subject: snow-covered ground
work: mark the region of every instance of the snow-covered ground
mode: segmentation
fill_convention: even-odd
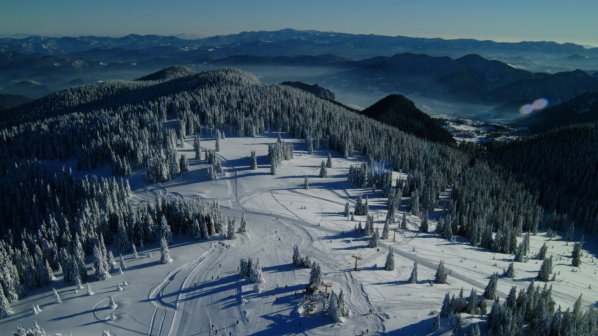
[[[345,201],[353,205],[358,195],[368,195],[371,213],[375,214],[376,225],[381,231],[386,213],[386,199],[370,189],[357,189],[346,181],[349,165],[361,162],[359,158],[345,160],[337,153],[332,153],[333,168],[328,169],[328,178],[318,178],[320,164],[328,155],[327,151],[309,155],[300,140],[286,139],[295,142],[295,158],[279,165],[276,176],[271,175],[266,157],[268,144],[277,141],[277,135],[222,139],[220,155],[226,174],[216,181],[210,181],[206,163],[190,160],[190,174],[165,183],[145,185],[143,172],[137,172],[130,177],[136,202],[152,201],[158,194],[170,197],[193,197],[220,202],[224,215],[238,220],[245,213],[248,233],[238,235],[234,241],[221,238],[198,241],[179,236],[170,248],[173,264],[159,264],[159,246],[147,246],[139,250],[140,257],[126,256],[127,271],[104,281],[90,283],[95,295],[89,296],[84,288],[75,293],[74,286],[66,286],[59,278],[54,285],[64,301],[58,305],[50,287],[41,289],[14,305],[15,315],[0,321],[0,334],[11,334],[19,324],[29,328],[36,320],[47,332],[78,335],[99,335],[107,329],[113,335],[248,335],[273,335],[302,333],[318,335],[357,335],[367,332],[371,334],[422,335],[432,334],[433,319],[447,291],[457,293],[462,287],[467,295],[472,287],[482,292],[491,274],[505,270],[514,256],[494,253],[459,242],[449,242],[431,233],[419,233],[416,228],[420,221],[418,217],[407,215],[409,231],[394,233],[376,249],[367,248],[369,238],[357,235],[353,228],[366,217],[358,216],[352,221],[343,215]],[[545,241],[555,259],[556,281],[551,283],[556,304],[569,308],[583,291],[583,304],[589,306],[598,300],[597,288],[592,288],[598,269],[595,258],[584,253],[583,264],[575,273],[570,264],[571,244],[540,234],[531,238],[532,256]],[[309,278],[309,269],[292,267],[291,258],[294,244],[322,267],[324,281],[331,284],[336,293],[343,288],[351,314],[342,324],[332,324],[325,314],[308,315],[300,308],[305,298],[304,290]],[[541,262],[532,259],[525,263],[515,263],[516,279],[499,278],[498,294],[504,298],[512,286],[527,287],[537,274]],[[239,260],[250,256],[259,258],[266,283],[259,293],[238,275]],[[438,285],[430,283],[440,260],[451,270],[447,284]],[[388,245],[394,246],[396,269],[388,272],[383,269]],[[418,284],[408,284],[408,280],[415,258],[419,265]],[[255,171],[248,168],[251,149],[257,152],[259,168]],[[192,139],[188,138],[180,152],[192,158]],[[214,139],[202,139],[203,148],[214,148]],[[358,271],[353,271],[354,255],[361,257]],[[431,215],[432,232],[440,210]],[[43,311],[34,316],[32,307],[37,303]],[[118,307],[109,308],[109,296],[113,296]],[[309,190],[303,186],[306,175],[309,179]],[[405,198],[398,219],[406,207]],[[129,282],[119,290],[124,281]]]

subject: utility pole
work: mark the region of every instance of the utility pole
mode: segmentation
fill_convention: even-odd
[[[356,259],[355,260],[354,267],[354,271],[358,271],[358,260],[361,260],[362,258],[358,256],[354,255],[352,255],[352,258]]]

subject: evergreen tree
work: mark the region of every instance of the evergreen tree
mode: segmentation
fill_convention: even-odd
[[[515,277],[514,264],[515,263],[511,262],[508,267],[506,271],[504,273],[505,276],[509,278],[513,278]]]
[[[329,152],[328,155],[326,163],[326,168],[332,168],[332,162],[331,155]]]
[[[482,295],[485,299],[490,300],[494,300],[496,297],[496,293],[498,277],[498,273],[494,273],[490,278],[490,279]]]
[[[189,172],[189,165],[188,160],[187,160],[185,155],[184,154],[180,156],[179,163],[179,169],[181,174],[184,175],[188,174]]]
[[[345,205],[344,212],[344,216],[348,218],[350,217],[350,213],[349,202],[346,202]]]
[[[550,258],[544,259],[544,260],[539,271],[537,278],[538,280],[546,282],[549,281],[551,273],[552,273],[552,266],[553,262],[552,255]]]
[[[379,239],[379,231],[380,230],[376,229],[370,240],[369,244],[368,245],[369,248],[376,248],[378,247]]]
[[[309,180],[307,176],[305,176],[304,179],[304,189],[308,190],[310,189],[309,184]]]
[[[327,176],[327,169],[324,161],[322,161],[321,164],[319,176],[321,178],[326,178]]]
[[[238,231],[236,232],[241,233],[246,233],[247,229],[247,227],[246,229],[247,224],[245,216],[245,214],[243,214],[240,221],[240,225]]]
[[[387,240],[389,239],[389,234],[390,228],[389,221],[385,221],[385,223],[383,229],[381,238]]]
[[[318,289],[322,282],[321,268],[320,267],[318,263],[314,262],[313,261],[311,268],[310,277],[309,282],[306,288],[307,293],[311,294],[315,293]]]
[[[236,238],[235,233],[235,222],[236,221],[228,219],[227,235],[227,239],[232,240]]]
[[[195,160],[201,160],[201,149],[200,140],[199,136],[195,136],[193,145],[195,156]]]
[[[59,294],[56,290],[57,289],[52,288],[55,298],[56,303],[62,303],[62,300]]]
[[[328,305],[327,312],[329,316],[332,320],[333,322],[337,323],[342,321],[342,316],[338,306],[338,298],[334,290],[331,290],[330,296],[329,297],[329,301]]]
[[[339,310],[341,316],[343,317],[347,317],[349,315],[349,311],[347,307],[345,298],[344,291],[341,289],[338,296],[338,302],[337,300],[338,306],[338,312]]]
[[[434,282],[438,284],[446,284],[448,275],[445,269],[443,260],[441,260],[436,271],[435,275]]]
[[[416,258],[413,265],[413,268],[409,279],[408,282],[412,284],[416,284],[418,280],[417,281],[418,275],[418,263]]]
[[[579,267],[581,264],[581,253],[582,255],[581,244],[578,242],[577,241],[574,245],[572,255],[572,265],[576,267]]]
[[[385,264],[385,270],[388,271],[393,271],[395,267],[394,256],[394,254],[392,246],[389,246],[388,251],[388,252]]]
[[[542,260],[544,260],[546,257],[546,255],[548,248],[545,242],[541,247],[537,255],[537,259]]]
[[[0,289],[0,319],[2,319],[13,314],[13,311],[7,298],[4,293],[4,291]]]
[[[172,262],[172,260],[169,253],[169,250],[167,241],[165,237],[162,237],[160,241],[161,253],[160,263],[163,264],[168,264]]]
[[[122,254],[120,254],[119,263],[119,265],[122,271],[126,270],[127,268],[127,266],[126,266],[124,258]]]
[[[257,162],[257,158],[255,150],[253,150],[251,151],[250,160],[250,167],[252,170],[256,170],[258,166]]]

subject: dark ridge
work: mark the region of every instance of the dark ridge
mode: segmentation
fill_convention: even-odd
[[[165,81],[189,75],[194,74],[194,71],[186,67],[182,66],[176,66],[172,67],[169,67],[150,74],[140,78],[136,79],[136,81]]]
[[[311,93],[318,97],[325,99],[331,100],[335,100],[335,95],[332,91],[322,87],[317,84],[310,85],[299,81],[284,81],[279,85],[283,85],[293,87],[309,93]]]
[[[391,94],[372,105],[361,112],[363,115],[395,127],[407,133],[409,133],[424,139],[446,144],[454,144],[455,142],[450,133],[443,128],[432,118],[417,108],[414,103],[403,95],[395,94]]]

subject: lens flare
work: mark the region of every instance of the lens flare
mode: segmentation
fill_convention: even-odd
[[[535,111],[537,111],[541,110],[545,108],[549,105],[549,101],[547,99],[543,98],[537,98],[533,103],[524,105],[519,108],[519,114],[523,115],[527,115]]]

